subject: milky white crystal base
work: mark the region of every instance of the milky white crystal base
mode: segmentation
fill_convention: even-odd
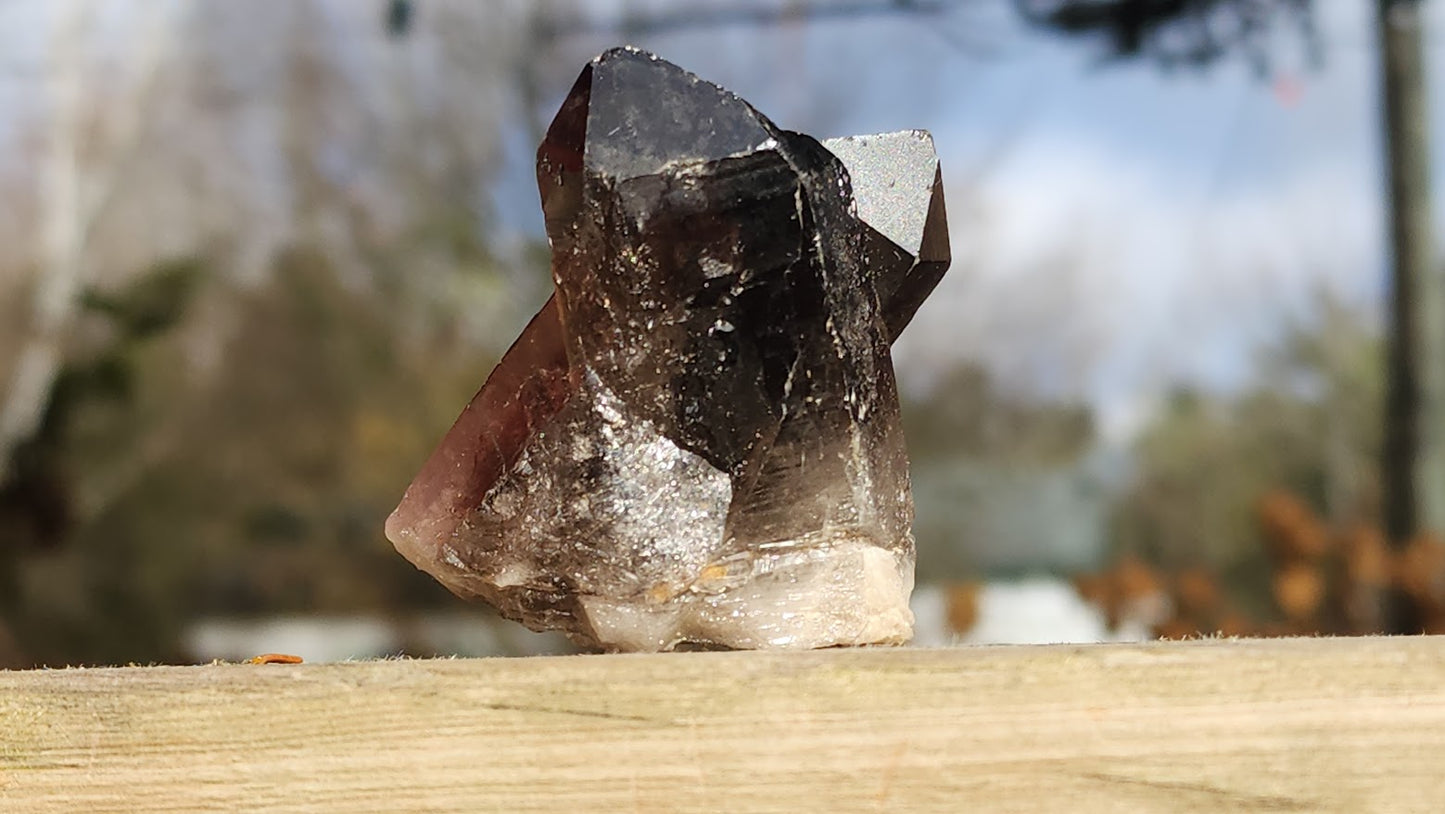
[[[720,575],[711,583],[704,577],[685,594],[651,604],[584,596],[579,601],[597,642],[609,650],[659,652],[691,641],[738,649],[780,648],[807,649],[835,646],[902,644],[911,639],[914,619],[908,603],[914,581],[914,561],[867,542],[845,539],[827,547],[800,549],[795,556],[781,555],[760,559],[745,576]]]

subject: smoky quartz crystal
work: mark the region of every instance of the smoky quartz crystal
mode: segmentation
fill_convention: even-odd
[[[461,596],[480,598],[533,629],[560,629],[582,644],[605,649],[652,651],[678,647],[799,648],[905,642],[912,634],[912,503],[890,346],[947,268],[949,252],[939,165],[928,133],[913,131],[824,141],[780,129],[740,98],[648,53],[626,47],[605,52],[583,69],[538,150],[537,172],[556,288],[425,464],[387,524],[387,536],[404,556]]]

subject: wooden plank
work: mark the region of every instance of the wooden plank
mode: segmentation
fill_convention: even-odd
[[[341,664],[126,668],[0,673],[0,811],[820,811],[1318,811],[1439,810],[1445,788],[1445,638],[1202,641],[1124,645],[589,656],[508,660],[395,661]]]

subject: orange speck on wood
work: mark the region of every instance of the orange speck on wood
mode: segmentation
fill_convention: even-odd
[[[299,656],[295,655],[275,653],[268,653],[256,656],[247,661],[251,664],[298,664],[303,662],[303,658]]]

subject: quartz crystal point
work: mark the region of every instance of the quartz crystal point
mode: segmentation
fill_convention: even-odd
[[[563,104],[538,151],[537,175],[552,253],[555,293],[522,333],[424,466],[387,523],[387,535],[401,553],[459,595],[481,598],[533,629],[560,629],[582,644],[615,650],[664,650],[676,647],[799,648],[905,642],[911,635],[912,507],[890,345],[946,269],[949,257],[939,168],[928,134],[916,131],[829,141],[780,130],[743,100],[656,57],[634,49],[615,49],[588,64]]]

